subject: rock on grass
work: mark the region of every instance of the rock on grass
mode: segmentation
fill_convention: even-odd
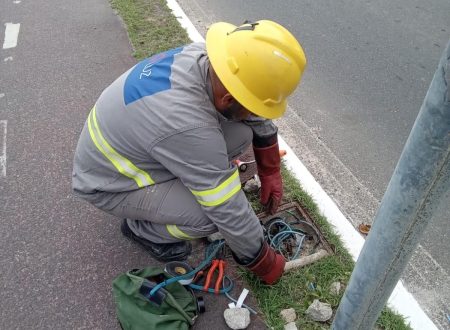
[[[281,316],[285,323],[290,323],[295,321],[297,316],[295,310],[292,308],[288,308],[290,309],[285,309],[280,312],[280,316]]]
[[[306,311],[306,313],[312,320],[320,322],[324,322],[328,320],[332,317],[332,309],[330,305],[330,304],[321,302],[317,299],[315,299],[311,305],[310,305]]]
[[[330,286],[330,292],[334,295],[338,295],[340,292],[342,287],[340,282],[333,282]]]
[[[297,326],[296,326],[295,322],[291,322],[289,323],[284,326],[284,330],[298,330]]]

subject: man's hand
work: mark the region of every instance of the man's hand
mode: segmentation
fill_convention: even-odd
[[[260,200],[261,202],[272,215],[277,211],[278,207],[281,202],[283,193],[283,187],[280,169],[281,158],[280,157],[278,143],[276,143],[268,147],[262,148],[253,148],[254,152],[261,184],[261,193]]]
[[[260,176],[261,186],[261,194],[260,198],[261,204],[265,206],[266,210],[271,214],[275,214],[279,206],[282,198],[283,190],[282,181],[280,172],[279,171],[269,176]]]

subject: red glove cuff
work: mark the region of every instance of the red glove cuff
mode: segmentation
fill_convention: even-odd
[[[265,242],[264,242],[260,252],[253,262],[247,266],[251,271],[261,279],[264,283],[269,284],[274,284],[282,275],[284,271],[284,267],[286,262],[283,256],[277,253]]]
[[[277,142],[273,145],[268,147],[262,148],[253,148],[255,156],[256,164],[257,162],[258,173],[260,177],[267,176],[271,175],[276,172],[279,172],[280,168],[281,160],[279,152],[279,147]]]
[[[261,182],[261,192],[260,201],[272,215],[275,213],[282,199],[283,191],[282,180],[280,171],[281,159],[279,151],[278,143],[273,144],[275,145],[263,148],[253,148],[257,164],[258,172]]]

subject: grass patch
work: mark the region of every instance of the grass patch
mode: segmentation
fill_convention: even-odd
[[[134,51],[133,55],[136,59],[140,60],[169,49],[178,47],[187,44],[191,42],[185,30],[181,27],[164,0],[110,0],[112,6],[120,15],[125,23]]]
[[[329,289],[331,283],[338,281],[345,285],[348,281],[354,265],[353,259],[345,249],[327,221],[320,213],[312,198],[302,190],[296,179],[290,172],[283,168],[283,173],[285,193],[284,200],[288,202],[296,201],[305,208],[314,220],[329,243],[334,246],[336,254],[323,259],[309,266],[289,272],[276,285],[269,287],[262,285],[253,275],[246,271],[242,272],[257,298],[269,326],[275,329],[283,329],[284,324],[279,315],[280,309],[294,308],[299,316],[297,324],[301,329],[329,329],[329,324],[310,321],[304,314],[310,303],[315,299],[329,303],[335,311],[343,294],[333,295]],[[113,8],[118,11],[126,25],[131,43],[134,49],[134,57],[138,60],[148,57],[160,52],[186,44],[190,42],[186,31],[181,27],[164,0],[110,0]],[[385,308],[378,319],[377,324],[381,329],[392,330],[412,329],[405,324],[402,317]],[[258,214],[262,209],[257,196],[249,194],[248,199]]]

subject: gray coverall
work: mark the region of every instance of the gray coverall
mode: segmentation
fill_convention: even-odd
[[[278,128],[270,121],[255,117],[245,122],[228,121],[214,108],[212,89],[208,72],[209,64],[204,43],[195,43],[153,56],[139,63],[126,72],[104,90],[89,115],[83,129],[75,152],[73,174],[73,189],[76,194],[101,209],[118,217],[132,219],[127,222],[135,234],[156,243],[166,243],[206,236],[218,230],[223,235],[231,249],[243,260],[249,261],[257,255],[263,240],[262,229],[242,190],[237,168],[230,163],[231,159],[242,153],[251,142],[253,135],[260,137],[274,135]]]

